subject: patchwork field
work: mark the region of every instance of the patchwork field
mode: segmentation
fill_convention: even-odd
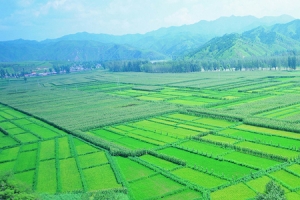
[[[297,93],[299,86],[295,85],[300,78],[300,72],[266,71],[262,73],[252,72],[223,72],[217,80],[214,73],[171,74],[111,73],[103,71],[96,71],[74,74],[30,78],[26,84],[20,80],[11,81],[8,85],[8,80],[0,80],[1,91],[0,102],[0,175],[11,173],[14,178],[30,187],[35,192],[41,194],[57,194],[105,192],[109,191],[125,193],[129,199],[239,199],[252,199],[260,193],[265,192],[265,186],[271,179],[283,188],[288,199],[297,199],[300,194],[300,97]]]

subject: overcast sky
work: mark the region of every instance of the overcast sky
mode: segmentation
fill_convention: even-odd
[[[196,23],[201,20],[214,20],[222,16],[229,16],[234,15],[239,16],[252,15],[257,17],[270,16],[278,16],[283,14],[287,14],[296,18],[300,18],[300,0],[0,0],[0,41],[18,39],[43,40],[49,38],[56,38],[64,35],[78,32],[103,33],[118,35],[136,33],[144,33],[164,27],[177,26]]]

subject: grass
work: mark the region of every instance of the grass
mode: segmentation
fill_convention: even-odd
[[[269,177],[267,176],[263,176],[258,178],[257,178],[247,182],[246,181],[246,185],[251,186],[249,187],[253,189],[257,192],[260,193],[264,193],[266,188],[267,183],[271,180],[273,180]],[[286,193],[290,192],[289,190],[281,185],[277,182],[285,192]]]
[[[244,164],[262,169],[266,169],[276,165],[280,164],[279,162],[272,160],[264,158],[251,155],[239,152],[232,152],[223,156],[226,159],[234,161],[238,163]]]
[[[35,172],[34,170],[30,170],[30,171],[23,172],[15,174],[14,175],[15,178],[28,186],[30,187],[28,188],[32,188],[34,180]]]
[[[59,150],[58,151],[59,157],[60,159],[67,158],[71,157],[71,153],[69,143],[68,137],[64,137],[62,138],[58,138],[58,146]]]
[[[217,174],[226,176],[227,178],[238,177],[242,177],[251,173],[251,171],[255,171],[247,167],[242,166],[231,163],[230,162],[222,161],[207,157],[195,154],[185,151],[174,148],[167,148],[159,151],[160,153],[175,157],[186,161],[189,165],[193,166],[197,166],[201,168],[209,173],[213,173],[212,172]]]
[[[5,149],[0,151],[0,162],[8,161],[13,160],[15,160],[17,158],[20,147],[13,147],[15,148],[11,148]]]
[[[244,141],[246,142],[242,142],[236,145],[237,146],[253,150],[258,151],[272,155],[271,154],[278,156],[281,156],[288,159],[297,157],[300,153],[295,151],[284,149],[276,147],[263,145],[264,144],[259,144],[251,142],[250,142]]]
[[[252,132],[234,129],[227,129],[220,132],[220,133],[225,135],[229,135],[237,138],[244,139],[257,142],[260,143],[264,143],[276,145],[280,144],[279,145],[287,148],[292,147],[299,147],[300,145],[300,141],[298,140],[286,138],[281,137],[273,135],[265,135]]]
[[[186,190],[182,192],[175,194],[165,197],[164,196],[164,200],[171,200],[186,199],[198,199],[202,198],[202,194],[199,192],[198,192],[191,190],[187,189],[189,190]]]
[[[225,120],[218,119],[208,118],[201,118],[197,120],[195,120],[195,122],[209,125],[223,128],[234,125],[237,122],[232,122]]]
[[[59,161],[60,163],[60,177],[62,189],[62,192],[69,192],[81,190],[83,189],[82,187],[81,178],[77,167],[76,162],[74,158],[67,158],[69,159],[64,159]]]
[[[300,175],[300,164],[294,164],[286,168],[294,172],[295,173]]]
[[[177,167],[178,167],[178,165],[173,163],[160,158],[155,157],[151,155],[146,154],[146,155],[141,156],[140,158],[143,160],[147,161],[147,162],[162,168],[167,170],[171,170]]]
[[[52,159],[55,158],[55,140],[48,140],[46,141],[42,141],[40,144],[40,160]]]
[[[161,175],[157,175],[146,179],[139,180],[129,184],[129,187],[135,199],[149,199],[151,198],[163,196],[163,195],[176,190],[184,188],[183,187],[183,186]]]
[[[254,126],[243,124],[236,127],[235,128],[244,130],[249,131],[251,131],[263,133],[267,134],[280,136],[292,138],[296,139],[300,139],[300,134],[298,134],[291,132],[279,130],[272,129],[261,127]]]
[[[16,128],[18,127],[12,123],[8,121],[4,121],[6,122],[0,122],[0,127],[1,127],[6,130]]]
[[[36,165],[36,156],[37,152],[36,150],[34,151],[29,151],[20,153],[18,157],[15,169],[16,172],[20,172],[28,170],[35,169]]]
[[[36,190],[41,193],[47,193],[52,194],[56,193],[57,189],[56,169],[55,161],[53,158],[52,160],[50,160],[39,162],[39,166],[37,179],[37,183]]]
[[[107,164],[107,165],[100,166],[83,170],[83,172],[85,179],[87,183],[88,191],[95,191],[107,189],[119,188],[122,186],[121,185],[117,183],[116,179],[110,165]]]
[[[34,150],[38,148],[38,143],[34,143],[30,144],[22,145],[21,150],[22,151],[29,151]]]
[[[17,141],[12,138],[8,136],[4,136],[0,137],[0,148],[3,148],[17,145],[18,144],[19,144]],[[1,157],[0,159],[1,161]]]
[[[117,134],[116,134],[112,132],[102,129],[98,129],[96,130],[92,130],[91,132],[100,137],[107,140],[112,141],[119,139],[124,136]]]
[[[26,131],[18,127],[17,127],[15,128],[14,128],[7,130],[8,133],[14,135],[20,134],[26,132]]]
[[[97,152],[98,150],[98,149],[81,140],[74,138],[73,139],[73,140],[75,147],[76,150],[78,155],[82,155],[90,153]]]
[[[190,182],[201,186],[208,189],[220,186],[226,183],[227,181],[221,179],[214,176],[209,175],[202,172],[196,171],[192,169],[188,168],[182,168],[171,172],[175,175],[185,180],[190,181]]]
[[[95,166],[103,164],[108,163],[108,161],[106,157],[105,152],[96,152],[94,153],[89,154],[78,156],[78,157],[81,169],[82,168],[86,168]]]
[[[120,139],[115,141],[114,142],[123,146],[127,147],[131,149],[150,149],[156,146],[156,145],[141,141],[133,138],[128,137],[124,137]]]
[[[154,171],[148,168],[133,161],[122,157],[117,157],[116,159],[121,172],[124,176],[127,181],[130,181],[145,177],[146,177],[155,173]]]
[[[279,171],[274,172],[270,174],[271,176],[276,178],[277,179],[290,186],[290,188],[296,188],[300,187],[300,177],[294,175],[290,173],[283,170],[279,170]]]
[[[12,161],[8,162],[0,163],[0,176],[6,173],[7,172],[13,172],[13,169],[15,165],[15,161]]]
[[[149,138],[152,139],[163,142],[164,143],[171,143],[177,141],[177,139],[170,137],[166,135],[163,135],[159,133],[151,132],[153,131],[148,131],[137,129],[135,130],[133,130],[132,133],[135,133],[133,134],[144,136]]]
[[[211,194],[211,199],[214,200],[237,200],[254,198],[256,195],[257,194],[244,184],[242,183],[238,183],[240,184],[230,186],[224,189],[219,190],[212,193]]]
[[[39,138],[34,135],[30,133],[23,133],[25,134],[21,134],[15,135],[15,138],[19,140],[20,142],[21,140],[21,143],[35,142],[40,140]]]
[[[213,142],[217,142],[227,144],[233,144],[239,141],[240,140],[224,137],[223,136],[208,134],[210,135],[208,135],[201,137],[202,139]]]
[[[186,141],[188,142],[181,143],[180,146],[184,148],[188,148],[190,150],[199,152],[204,153],[211,154],[215,156],[226,153],[230,151],[231,150],[227,149],[214,145],[202,142],[192,141]]]
[[[24,127],[40,137],[44,139],[48,139],[58,137],[56,136],[60,136],[57,133],[49,129],[48,129],[36,124],[27,124],[29,125],[25,125]]]

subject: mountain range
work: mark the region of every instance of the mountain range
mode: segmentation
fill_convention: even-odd
[[[83,32],[64,36],[60,38],[41,41],[17,40],[0,42],[0,61],[4,62],[34,60],[55,60],[86,61],[97,60],[101,61],[114,60],[148,59],[153,60],[168,59],[178,57],[183,57],[187,59],[201,59],[205,58],[226,59],[236,57],[262,56],[278,54],[291,50],[296,50],[300,49],[300,20],[296,20],[288,15],[283,15],[278,17],[268,17],[258,18],[251,16],[237,17],[239,16],[223,17],[213,21],[201,21],[194,24],[175,27],[162,28],[145,34],[131,34],[118,36],[105,34],[94,34]]]

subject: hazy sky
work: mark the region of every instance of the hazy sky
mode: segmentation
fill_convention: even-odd
[[[252,15],[257,17],[270,16],[278,16],[283,14],[287,14],[300,19],[300,0],[0,0],[0,41],[17,39],[21,38],[25,39],[42,40],[49,38],[56,38],[68,34],[85,31],[92,33],[105,33],[119,35],[133,33],[145,33],[162,27],[177,26],[185,24],[191,24],[203,20],[214,20],[222,16],[229,16],[234,15],[239,16]]]

